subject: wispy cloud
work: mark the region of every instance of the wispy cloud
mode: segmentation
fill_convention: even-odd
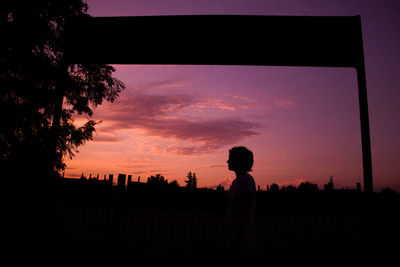
[[[200,109],[210,108],[214,108],[224,110],[228,110],[232,111],[236,110],[236,109],[235,105],[226,101],[216,98],[207,98],[203,100],[196,103],[197,107],[202,108]]]
[[[183,79],[172,78],[170,79],[141,82],[137,82],[133,84],[128,84],[128,87],[132,89],[137,90],[145,91],[154,89],[158,90],[163,89],[167,89],[182,88],[190,86],[189,82]]]
[[[227,164],[223,165],[222,164],[220,165],[212,165],[206,167],[213,168],[227,168]]]
[[[111,134],[103,134],[102,131],[96,131],[96,134],[93,139],[94,142],[109,142],[113,143],[114,142],[118,142],[119,140],[115,133]]]
[[[189,146],[177,146],[173,145],[168,148],[168,152],[173,152],[177,154],[188,155],[211,152],[223,146],[234,144],[247,137],[258,135],[258,133],[254,130],[262,126],[261,125],[244,121],[240,119],[228,118],[230,119],[213,119],[201,121],[179,120],[164,120],[152,125],[147,125],[149,130],[159,136],[166,138],[173,138],[179,140],[189,141],[193,144]]]
[[[171,139],[178,141],[182,141],[189,142],[189,145],[170,145],[165,151],[181,155],[188,155],[211,152],[224,146],[233,144],[238,142],[244,138],[254,136],[258,134],[256,130],[263,126],[259,123],[246,121],[238,117],[215,118],[203,119],[194,118],[195,114],[191,116],[177,116],[178,112],[190,106],[194,108],[217,108],[223,110],[235,110],[234,106],[227,101],[213,97],[209,99],[203,97],[181,93],[150,94],[142,90],[131,90],[122,96],[113,104],[106,104],[102,106],[96,111],[95,116],[98,119],[108,123],[109,127],[102,130],[106,132],[96,137],[97,141],[107,141],[111,142],[116,140],[115,131],[121,129],[143,129],[147,135]]]
[[[68,175],[66,175],[66,177],[71,178],[80,178],[82,174],[80,173],[68,173]]]
[[[294,101],[284,98],[280,98],[276,97],[275,99],[274,97],[274,102],[276,106],[283,108],[291,109],[296,107],[296,105]]]

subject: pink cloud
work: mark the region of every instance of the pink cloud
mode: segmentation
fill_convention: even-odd
[[[228,190],[232,183],[234,179],[235,178],[230,177],[226,177],[217,184],[211,187],[215,189],[216,188],[220,185],[224,187],[226,191],[227,190]]]
[[[213,168],[227,168],[227,167],[226,163],[225,165],[212,165],[206,167]]]
[[[243,101],[254,104],[258,104],[260,102],[256,99],[251,97],[239,95],[232,95],[228,94],[230,97],[231,95],[233,99],[237,99]]]
[[[138,119],[149,119],[166,116],[167,114],[181,109],[187,106],[191,105],[191,97],[184,94],[162,95],[150,95],[138,90],[134,90],[134,91],[121,97],[113,104],[109,104],[103,108],[105,108],[104,113],[98,114],[114,120],[117,115],[120,118],[130,118],[135,117]]]
[[[197,104],[198,107],[203,109],[206,108],[215,108],[223,110],[228,110],[232,111],[236,110],[235,106],[232,104],[227,102],[220,99],[214,98],[208,98],[210,99],[206,99],[198,103]],[[242,107],[243,109],[243,106]]]
[[[128,87],[138,91],[138,90],[143,91],[147,91],[153,89],[158,89],[156,90],[163,89],[184,88],[190,86],[189,82],[185,80],[181,79],[177,79],[171,78],[171,79],[151,81],[141,82],[136,82],[133,84],[128,84]]]
[[[167,138],[171,138],[205,144],[209,146],[219,145],[226,142],[227,144],[238,141],[244,137],[258,135],[253,129],[259,128],[258,124],[248,122],[238,119],[229,118],[227,119],[217,119],[201,120],[194,121],[182,119],[158,119],[151,121],[141,122],[140,127],[147,129],[149,134]]]
[[[147,94],[140,90],[133,90],[122,96],[113,104],[108,104],[104,105],[97,110],[95,114],[96,118],[105,121],[109,126],[102,131],[109,131],[108,136],[104,135],[99,136],[100,140],[113,140],[112,133],[119,129],[143,129],[148,135],[166,138],[171,138],[177,141],[186,141],[190,143],[190,146],[176,145],[170,146],[165,150],[168,152],[183,155],[188,155],[211,152],[224,146],[235,144],[244,138],[254,136],[258,134],[256,130],[263,126],[259,123],[246,121],[240,118],[230,117],[224,118],[195,119],[188,116],[184,118],[175,116],[177,112],[187,107],[208,104],[225,110],[229,105],[221,106],[224,102],[215,98],[208,101],[204,98],[192,95],[179,93],[169,94]]]

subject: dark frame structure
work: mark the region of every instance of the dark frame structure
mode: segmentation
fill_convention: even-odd
[[[343,67],[356,68],[357,74],[361,130],[364,186],[365,193],[373,193],[373,185],[369,119],[365,67],[361,23],[361,16],[337,17],[297,16],[253,16],[231,15],[190,15],[186,16],[154,16],[132,17],[85,17],[68,21],[66,25],[65,39],[66,43],[64,58],[67,64],[93,64],[97,63],[116,64],[151,64],[230,65],[280,66],[327,67]]]

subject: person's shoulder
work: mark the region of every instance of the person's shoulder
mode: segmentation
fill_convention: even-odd
[[[254,180],[253,176],[248,173],[246,173],[244,177],[245,177],[246,181],[251,182],[255,183],[254,182]]]
[[[244,178],[243,180],[246,185],[246,186],[251,192],[253,188],[255,191],[255,182],[253,176],[247,173],[243,178]]]
[[[249,178],[254,179],[252,175],[250,173],[246,173],[245,176],[247,176]]]

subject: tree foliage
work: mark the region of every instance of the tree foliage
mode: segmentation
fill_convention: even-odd
[[[68,65],[63,62],[64,42],[63,34],[66,20],[72,17],[87,16],[87,5],[81,0],[37,0],[33,1],[5,0],[0,3],[0,26],[2,39],[0,49],[0,113],[2,125],[0,132],[0,147],[1,155],[0,159],[2,167],[15,168],[22,163],[37,171],[52,170],[55,164],[56,170],[61,170],[65,168],[63,161],[64,156],[74,157],[79,146],[92,139],[95,126],[99,123],[90,119],[81,127],[76,126],[72,117],[73,114],[81,114],[91,117],[95,107],[102,104],[104,100],[113,102],[125,87],[123,83],[111,75],[116,70],[111,66],[104,64],[76,64]]]
[[[269,191],[272,192],[278,192],[279,190],[279,185],[275,183],[274,183],[270,186]]]
[[[220,184],[216,187],[216,191],[219,192],[225,192],[225,188]]]
[[[179,187],[179,184],[177,180],[173,180],[169,183],[170,187],[174,187],[175,188]]]
[[[189,172],[187,175],[187,180],[185,180],[186,186],[187,188],[196,189],[197,187],[197,178],[195,173],[190,171]]]
[[[308,193],[313,192],[317,192],[319,189],[317,184],[314,184],[310,182],[306,181],[307,182],[302,182],[298,187],[298,192],[304,192]]]
[[[148,184],[159,185],[168,185],[168,179],[166,179],[160,174],[156,174],[155,176],[151,175],[152,176],[148,177],[147,182]]]

